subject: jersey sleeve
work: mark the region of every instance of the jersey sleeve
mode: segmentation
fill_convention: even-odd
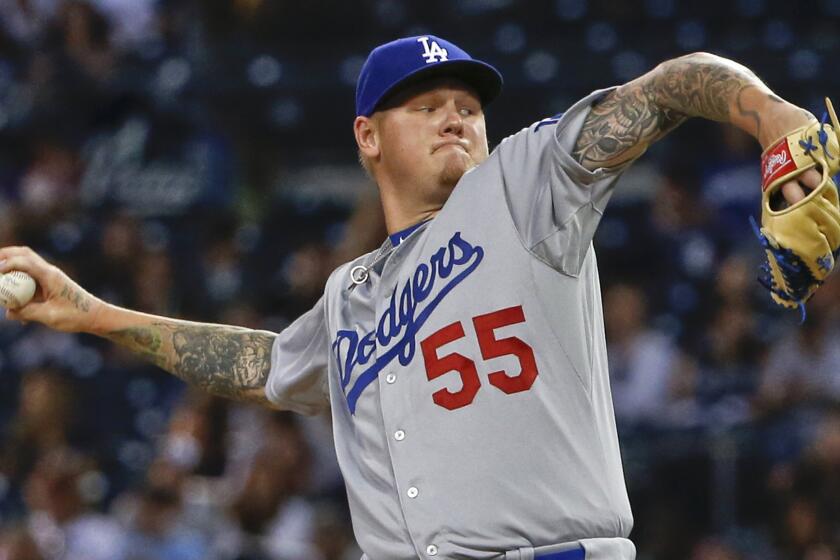
[[[271,367],[265,390],[267,399],[278,407],[308,415],[315,415],[325,410],[329,405],[329,396],[327,370],[328,350],[328,342],[325,313],[325,299],[323,295],[316,305],[277,335],[272,348]]]
[[[577,162],[571,154],[585,119],[594,103],[615,88],[596,91],[579,101],[561,116],[540,121],[504,140],[497,149],[504,193],[516,228],[522,241],[533,254],[556,269],[568,275],[577,276],[587,253],[599,221],[611,195],[614,184],[630,162],[617,167],[589,171]]]

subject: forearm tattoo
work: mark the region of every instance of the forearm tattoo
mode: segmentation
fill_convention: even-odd
[[[90,311],[90,302],[80,290],[71,286],[72,285],[64,284],[59,296],[69,301],[77,310],[85,312]]]
[[[752,90],[766,91],[767,98],[778,103],[784,102],[770,93],[750,70],[733,62],[707,55],[687,55],[664,63],[653,71],[613,91],[593,108],[585,121],[573,152],[577,160],[588,168],[616,165],[637,156],[652,142],[660,138],[678,126],[688,118],[696,116],[718,121],[729,122],[735,117],[752,121],[757,136],[760,132],[762,124],[760,115],[744,103],[744,96]]]
[[[270,369],[271,349],[276,335],[265,331],[258,331],[223,325],[214,325],[172,322],[159,322],[147,326],[124,329],[109,333],[109,338],[146,358],[185,381],[218,395],[241,400],[249,400],[265,403],[264,389]]]

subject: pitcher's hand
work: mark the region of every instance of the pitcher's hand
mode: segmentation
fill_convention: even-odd
[[[26,272],[34,279],[37,285],[35,295],[31,301],[18,309],[6,311],[6,317],[12,320],[40,322],[53,329],[68,332],[92,332],[95,328],[96,319],[102,307],[106,304],[83,289],[58,268],[50,264],[28,247],[9,246],[0,249],[0,273],[5,273],[15,270]]]

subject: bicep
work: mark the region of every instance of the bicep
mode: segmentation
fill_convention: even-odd
[[[685,121],[688,116],[655,103],[653,92],[655,76],[655,70],[613,90],[593,105],[585,120],[572,152],[573,157],[585,168],[591,170],[614,167],[632,160],[642,154],[650,144],[662,137]]]

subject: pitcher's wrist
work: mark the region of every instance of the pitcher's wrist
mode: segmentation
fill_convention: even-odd
[[[86,333],[105,337],[110,331],[114,330],[112,316],[117,307],[89,294],[90,302],[89,318],[80,330]]]
[[[791,133],[795,130],[806,125],[815,120],[815,117],[809,112],[795,105],[785,102],[781,104],[777,103],[768,107],[762,120],[767,125],[760,130],[757,139],[764,150],[772,146],[775,142]]]

